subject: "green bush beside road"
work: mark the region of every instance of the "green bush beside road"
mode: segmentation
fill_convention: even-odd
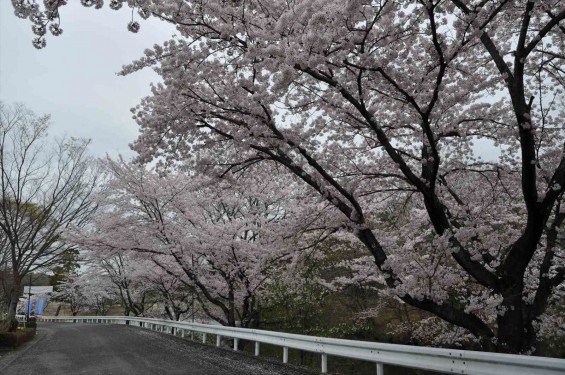
[[[37,326],[36,318],[34,317],[30,317],[26,323],[25,322],[25,327],[28,328],[34,329],[35,330]]]
[[[26,328],[18,328],[18,324],[17,320],[9,321],[0,321],[0,350],[13,349],[17,348],[34,337],[36,333],[36,322],[35,318],[31,318],[26,324]]]
[[[36,333],[36,328],[25,328],[14,332],[4,332],[0,333],[0,349],[15,349],[17,348],[34,337]]]
[[[14,332],[17,330],[19,323],[17,319],[15,318],[10,319],[12,320],[0,320],[0,333],[7,332]]]

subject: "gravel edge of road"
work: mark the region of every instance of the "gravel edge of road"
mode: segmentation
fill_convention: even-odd
[[[161,335],[179,342],[179,344],[184,341],[188,341],[192,345],[204,347],[206,350],[215,351],[219,351],[229,356],[238,357],[244,357],[247,361],[262,362],[266,362],[277,367],[285,367],[300,372],[305,375],[320,375],[320,372],[308,367],[298,365],[289,363],[285,364],[275,358],[262,356],[256,357],[252,354],[241,350],[235,351],[226,345],[218,347],[213,344],[205,344],[197,340],[190,340],[190,339],[172,335],[164,332],[160,332],[144,328],[129,326],[129,329],[140,329]]]

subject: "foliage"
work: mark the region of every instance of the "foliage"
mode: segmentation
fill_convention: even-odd
[[[25,329],[12,332],[0,332],[0,348],[6,348],[15,349],[17,348],[26,342],[34,338],[36,333],[36,328],[25,328]]]
[[[35,317],[29,317],[25,324],[25,328],[32,329],[36,329],[37,327],[37,322]]]
[[[326,325],[331,325],[331,322],[326,319],[325,312],[336,313],[338,309],[328,300],[330,290],[319,283],[318,279],[320,270],[316,263],[309,259],[304,259],[292,271],[293,278],[283,277],[275,278],[268,281],[266,286],[265,301],[262,307],[262,325],[271,329],[304,334],[321,335]]]
[[[58,286],[64,279],[66,275],[73,274],[77,272],[80,266],[77,258],[79,254],[79,250],[75,248],[67,248],[62,254],[58,262],[52,269],[53,275],[49,278],[50,285],[54,286],[54,290],[57,290]]]
[[[15,318],[10,318],[12,319],[8,319],[2,320],[0,322],[0,333],[5,332],[13,332],[17,330],[19,323],[17,319]]]

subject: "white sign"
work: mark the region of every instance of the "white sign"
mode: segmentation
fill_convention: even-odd
[[[23,293],[24,296],[27,296],[28,294],[35,295],[48,295],[52,294],[53,290],[53,286],[30,286],[24,286]]]

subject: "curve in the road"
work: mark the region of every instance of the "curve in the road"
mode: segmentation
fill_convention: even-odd
[[[208,375],[298,375],[312,374],[309,371],[211,346],[205,345],[149,330],[121,325],[109,325],[54,323],[44,323],[39,325],[37,338],[19,351],[4,357],[0,362],[0,373],[4,375],[28,375],[123,374],[175,374]]]

